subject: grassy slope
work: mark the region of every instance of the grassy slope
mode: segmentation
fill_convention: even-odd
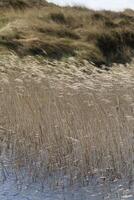
[[[51,58],[61,59],[64,56],[75,56],[81,59],[86,59],[93,62],[98,65],[105,64],[110,64],[114,62],[124,63],[129,61],[133,55],[134,49],[134,11],[130,10],[127,10],[123,12],[99,11],[87,10],[89,9],[78,7],[66,7],[62,8],[45,2],[45,7],[41,4],[40,8],[31,7],[30,5],[35,5],[34,1],[31,2],[22,0],[18,1],[8,1],[9,2],[19,2],[19,6],[16,8],[16,3],[9,6],[9,9],[0,10],[0,49],[1,51],[9,49],[14,51],[23,56],[28,54],[33,55],[42,55]],[[24,5],[24,1],[27,5],[26,7],[20,5]]]

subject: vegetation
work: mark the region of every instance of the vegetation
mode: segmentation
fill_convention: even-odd
[[[0,0],[0,7],[3,8],[7,9],[8,8],[17,9],[21,9],[30,8],[36,6],[44,6],[48,3],[44,0],[37,0],[39,1],[33,0]]]
[[[133,157],[134,147],[133,139],[134,127],[134,91],[133,87],[134,83],[133,59],[130,64],[122,65],[116,63],[125,63],[130,61],[134,53],[134,11],[130,10],[125,10],[124,12],[100,11],[95,11],[80,7],[66,7],[62,8],[42,0],[37,6],[37,2],[32,0],[26,1],[22,0],[10,1],[0,1],[0,49],[0,164],[1,180],[5,181],[10,174],[14,175],[19,186],[23,184],[27,186],[26,181],[30,183],[39,181],[43,187],[46,181],[55,186],[65,187],[79,182],[86,185],[95,180],[96,184],[100,183],[102,189],[107,188],[107,184],[115,182],[122,179],[132,187],[134,174],[134,161]],[[102,64],[112,65],[111,70]],[[98,69],[94,64],[98,65],[103,67],[103,69]],[[104,72],[104,68],[108,70]]]
[[[19,56],[30,55],[41,55],[46,57],[59,59],[65,56],[75,56],[79,59],[86,59],[93,62],[97,65],[106,64],[108,65],[115,62],[120,63],[125,63],[130,61],[134,53],[134,11],[128,9],[123,12],[101,11],[95,11],[79,7],[66,7],[62,8],[52,4],[50,4],[45,1],[38,1],[39,9],[37,6],[37,1],[27,1],[23,0],[9,1],[10,0],[5,1],[1,0],[0,4],[3,8],[0,12],[0,47],[1,51],[4,49],[15,51]],[[4,4],[7,7],[4,9]]]
[[[133,163],[133,159],[134,145],[133,141],[134,117],[134,105],[133,101],[134,97],[133,82],[134,73],[133,67],[129,69],[121,66],[122,73],[119,73],[118,65],[109,75],[105,72],[99,76],[95,73],[87,79],[82,81],[83,74],[80,78],[80,71],[73,73],[71,64],[64,61],[51,62],[42,64],[32,57],[21,59],[14,55],[6,56],[0,55],[1,63],[0,74],[0,147],[2,176],[6,179],[8,173],[12,168],[17,180],[22,185],[26,174],[28,181],[33,182],[39,181],[42,185],[46,183],[45,180],[50,181],[52,185],[57,186],[64,187],[64,184],[72,185],[78,182],[88,185],[89,181],[96,177],[99,182],[99,177],[103,177],[105,188],[107,184],[117,180],[126,179],[129,183],[129,188],[133,183],[134,172]],[[72,77],[72,83],[69,78],[65,79],[65,76],[70,71],[69,77]],[[62,68],[65,73],[59,73]],[[65,68],[62,67],[65,62]],[[67,181],[64,182],[66,176]],[[75,74],[78,74],[76,79]],[[75,68],[73,64],[73,71]]]

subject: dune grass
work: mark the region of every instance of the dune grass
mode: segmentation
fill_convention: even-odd
[[[53,4],[45,3],[45,7],[41,4],[40,8],[31,7],[23,8],[18,9],[14,6],[3,11],[5,12],[0,11],[0,46],[5,46],[9,50],[15,51],[17,53],[22,56],[25,55],[42,55],[46,57],[59,59],[65,56],[66,57],[71,55],[75,56],[80,59],[84,58],[95,63],[98,67],[102,64],[106,64],[108,65],[115,62],[120,63],[125,63],[130,61],[133,55],[134,49],[134,12],[131,10],[127,10],[123,12],[101,11],[95,11],[75,6],[74,8],[68,7],[64,7],[62,8]]]

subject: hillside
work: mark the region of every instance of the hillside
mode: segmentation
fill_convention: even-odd
[[[30,8],[36,6],[44,6],[48,3],[44,0],[0,0],[0,8],[3,8],[8,9],[6,8],[19,9]]]
[[[13,51],[22,57],[28,55],[38,55],[52,59],[61,59],[65,57],[73,56],[80,60],[85,59],[96,64],[97,66],[101,66],[103,64],[109,65],[112,63],[126,63],[130,61],[134,54],[134,10],[126,10],[123,12],[101,11],[95,11],[80,7],[60,7],[42,0],[38,2],[38,7],[37,5],[37,1],[14,0],[8,0],[6,1],[0,0],[0,52]]]

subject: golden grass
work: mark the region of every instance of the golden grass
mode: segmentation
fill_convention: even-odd
[[[38,8],[33,7],[26,9],[8,9],[0,12],[1,19],[0,20],[0,45],[1,47],[5,46],[8,50],[12,50],[22,56],[25,55],[42,55],[46,57],[59,59],[65,56],[66,57],[72,55],[82,59],[84,58],[95,63],[95,64],[99,66],[103,64],[110,64],[114,62],[124,63],[130,61],[133,56],[134,42],[134,12],[131,10],[127,10],[123,12],[101,11],[95,11],[84,8],[78,7],[65,7],[61,8],[52,4],[46,4],[46,6]],[[35,37],[37,42],[35,44]]]
[[[51,78],[51,72],[48,77],[44,71],[47,66],[46,64],[38,65],[31,59],[27,62],[18,60],[14,57],[10,57],[9,61],[5,61],[6,68],[1,68],[1,75],[0,92],[0,118],[1,162],[7,171],[8,166],[12,167],[17,178],[19,178],[21,171],[25,169],[25,171],[28,175],[30,180],[35,181],[39,180],[43,184],[44,180],[50,176],[55,180],[58,185],[58,177],[61,181],[61,176],[67,175],[68,179],[68,184],[73,184],[80,180],[83,184],[88,182],[89,176],[100,175],[106,176],[106,180],[111,181],[126,177],[131,182],[133,178],[133,154],[134,150],[133,139],[134,117],[133,111],[134,107],[133,101],[134,97],[133,84],[133,74],[125,69],[121,75],[118,70],[108,75],[107,73],[102,75],[94,74],[82,84],[74,80],[74,83],[64,82],[57,80],[55,74]],[[56,68],[61,67],[61,63],[57,63]],[[66,64],[66,68],[70,67],[70,64]],[[123,87],[122,82],[126,82]]]

